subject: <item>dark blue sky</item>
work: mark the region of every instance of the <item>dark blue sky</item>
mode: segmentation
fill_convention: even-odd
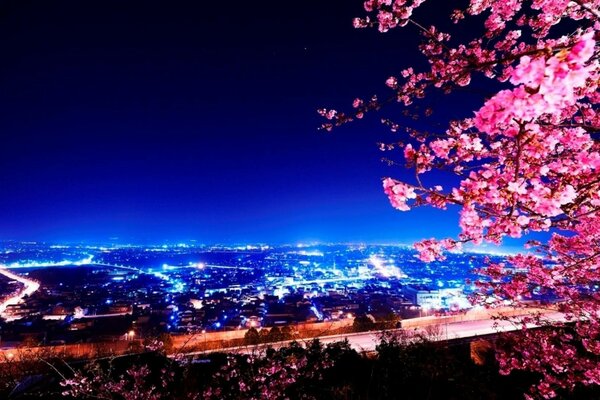
[[[362,14],[362,1],[334,0],[306,0],[298,2],[238,2],[102,0],[40,1],[13,0],[0,2],[0,132],[3,141],[0,147],[0,239],[96,241],[117,237],[124,241],[198,240],[202,242],[294,242],[303,240],[403,242],[456,232],[456,215],[424,209],[405,214],[392,209],[381,189],[381,176],[403,176],[404,171],[382,165],[375,142],[395,139],[377,121],[377,115],[329,134],[315,130],[322,122],[314,110],[322,106],[347,107],[354,97],[386,92],[384,79],[416,61],[417,36],[414,30],[383,35],[373,31],[352,29],[352,17]]]

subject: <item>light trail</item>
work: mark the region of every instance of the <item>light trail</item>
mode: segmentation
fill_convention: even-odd
[[[19,304],[25,296],[30,296],[39,289],[40,285],[39,283],[30,279],[24,277],[24,276],[13,273],[4,267],[0,267],[0,273],[9,279],[18,281],[24,285],[24,287],[18,294],[14,296],[9,298],[0,304],[0,316],[8,320],[15,318],[5,315],[6,308],[11,305]]]

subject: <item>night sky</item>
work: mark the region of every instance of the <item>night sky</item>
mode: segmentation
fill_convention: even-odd
[[[0,240],[162,242],[194,239],[206,243],[329,241],[401,242],[456,233],[457,214],[423,209],[404,214],[391,208],[381,188],[382,176],[407,177],[403,170],[385,166],[375,142],[398,139],[378,123],[378,115],[328,133],[316,130],[322,121],[315,111],[321,107],[347,108],[355,96],[388,95],[383,81],[404,67],[421,62],[415,49],[419,39],[414,28],[383,35],[373,31],[352,29],[352,17],[362,15],[362,1],[336,0],[306,0],[298,2],[239,2],[102,0],[44,1],[0,1],[0,132],[3,141],[0,147]],[[461,116],[469,116],[472,109],[466,108]]]

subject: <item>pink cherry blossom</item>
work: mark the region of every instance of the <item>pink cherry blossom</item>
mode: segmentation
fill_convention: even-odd
[[[401,182],[396,181],[390,178],[386,178],[383,182],[384,190],[394,208],[404,211],[410,210],[410,207],[406,203],[408,200],[416,198],[416,194],[413,188]]]
[[[466,9],[453,11],[451,18],[458,26],[471,16],[482,15],[482,29],[470,41],[465,30],[455,37],[414,18],[424,0],[366,0],[364,6],[368,15],[355,22],[356,27],[376,26],[382,33],[410,24],[420,30],[423,39],[419,49],[427,61],[427,69],[405,68],[385,82],[392,98],[406,108],[403,116],[416,118],[430,113],[419,113],[416,106],[435,89],[448,95],[460,86],[470,85],[474,78],[494,81],[499,90],[482,99],[478,108],[449,123],[447,129],[423,132],[423,124],[407,127],[386,118],[384,124],[394,132],[406,131],[402,146],[381,144],[386,149],[403,148],[402,155],[415,178],[406,182],[387,177],[383,182],[384,190],[394,208],[405,211],[414,206],[428,205],[444,209],[450,204],[460,207],[458,218],[460,232],[457,239],[427,239],[415,244],[422,260],[428,262],[443,258],[443,252],[466,242],[501,244],[505,237],[519,238],[534,232],[551,231],[550,240],[533,245],[538,254],[524,254],[511,257],[502,265],[489,265],[480,272],[489,278],[481,281],[473,300],[493,308],[507,302],[518,305],[535,290],[556,295],[561,301],[556,305],[573,323],[568,329],[528,330],[528,323],[544,323],[542,315],[513,320],[523,326],[523,331],[507,338],[508,346],[498,349],[498,360],[503,373],[518,369],[536,371],[542,379],[527,394],[533,398],[553,398],[559,389],[571,390],[577,385],[600,385],[600,290],[595,286],[600,280],[600,145],[598,138],[600,127],[600,51],[596,42],[600,28],[600,0],[536,0],[526,3],[521,0],[470,0]],[[352,121],[355,116],[323,110],[322,115],[329,120],[323,128],[330,129]],[[378,111],[383,103],[378,100],[359,104],[355,115]],[[457,175],[457,185],[451,185],[429,172],[436,168]]]

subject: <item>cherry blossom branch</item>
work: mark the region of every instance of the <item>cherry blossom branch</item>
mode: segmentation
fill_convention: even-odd
[[[571,0],[575,3],[581,7],[581,8],[590,13],[598,19],[600,19],[600,12],[591,8],[585,3],[580,0]]]

